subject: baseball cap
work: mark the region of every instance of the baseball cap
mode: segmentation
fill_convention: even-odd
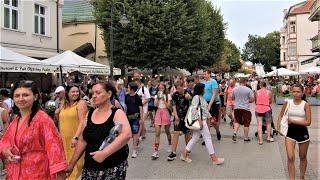
[[[60,86],[56,88],[55,93],[58,93],[62,91],[66,91],[65,90],[63,86]]]

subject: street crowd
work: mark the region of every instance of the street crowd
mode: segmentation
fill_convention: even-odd
[[[151,78],[148,82],[142,82],[143,78],[140,73],[134,73],[133,80],[126,85],[122,79],[115,81],[96,81],[86,87],[80,87],[76,84],[56,87],[48,98],[42,98],[35,82],[25,80],[16,83],[11,92],[1,89],[1,127],[0,156],[2,160],[4,169],[2,173],[9,179],[79,179],[125,179],[128,166],[127,157],[139,159],[139,155],[145,153],[138,149],[145,138],[154,138],[154,142],[150,146],[153,150],[150,159],[155,161],[159,159],[159,146],[168,148],[167,161],[174,161],[179,153],[179,159],[187,163],[192,163],[190,155],[194,146],[200,141],[207,149],[208,157],[214,165],[220,165],[224,163],[224,158],[215,150],[210,131],[214,130],[218,140],[222,140],[222,133],[219,127],[220,121],[227,121],[233,130],[232,141],[242,141],[249,143],[254,140],[249,137],[249,128],[254,115],[257,120],[257,145],[275,142],[274,135],[280,128],[281,118],[288,113],[288,131],[285,135],[285,144],[287,153],[289,178],[294,180],[295,174],[295,144],[299,144],[300,172],[300,178],[304,179],[307,163],[306,157],[310,140],[307,127],[311,124],[311,106],[306,102],[304,94],[308,86],[300,83],[292,84],[290,88],[293,98],[284,104],[280,113],[279,117],[273,117],[271,106],[273,99],[273,94],[270,84],[267,79],[250,79],[246,78],[217,80],[213,78],[210,70],[206,70],[203,75],[197,75],[172,79]],[[198,107],[200,114],[197,119],[200,129],[187,128],[186,120],[191,112],[190,107]],[[113,135],[112,130],[117,124],[121,124],[121,131],[102,149],[99,148],[109,136]],[[177,149],[180,135],[184,135],[186,145],[184,149]],[[167,139],[167,144],[160,144],[161,127],[164,129]],[[317,80],[312,92],[320,94],[320,82]],[[154,137],[147,133],[146,126],[154,127],[155,133]],[[255,103],[255,114],[251,114],[250,103]],[[238,132],[243,125],[243,138]],[[129,155],[129,148],[128,144],[131,139],[132,148]],[[266,140],[262,137],[266,132]],[[173,133],[170,128],[173,124]]]

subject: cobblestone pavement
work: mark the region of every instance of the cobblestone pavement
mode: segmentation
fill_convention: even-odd
[[[133,160],[129,154],[129,165],[127,175],[127,179],[214,179],[287,179],[288,172],[287,171],[285,146],[284,145],[284,138],[279,135],[275,137],[275,142],[271,143],[264,142],[263,146],[259,146],[257,139],[254,135],[256,131],[257,125],[255,117],[253,117],[250,129],[251,142],[243,142],[243,128],[241,127],[238,134],[238,139],[235,143],[231,140],[232,130],[228,124],[229,120],[221,123],[221,129],[222,137],[221,141],[217,141],[215,130],[211,128],[212,139],[217,155],[225,158],[225,163],[221,166],[213,165],[210,160],[205,147],[201,145],[201,140],[194,148],[191,153],[190,157],[193,161],[190,163],[185,163],[179,159],[180,153],[185,146],[184,138],[180,136],[177,152],[177,160],[170,162],[167,161],[168,152],[167,139],[165,134],[162,130],[160,148],[160,158],[155,161],[151,160],[152,150],[152,146],[154,139],[154,129],[149,127],[150,121],[147,121],[147,138],[141,143],[139,151],[138,157]],[[320,106],[312,106],[312,124],[309,128],[309,132],[311,139],[308,154],[308,165],[305,179],[319,179],[319,152],[320,148],[319,143],[320,139],[319,134],[319,122]],[[273,105],[273,111],[274,121],[278,116],[281,106],[277,105]],[[297,180],[299,177],[299,164],[298,147],[296,153],[296,167]],[[254,112],[254,105],[252,105],[252,112]],[[129,141],[130,147],[131,147],[133,142]]]

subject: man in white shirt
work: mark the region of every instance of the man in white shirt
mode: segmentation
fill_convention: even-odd
[[[3,107],[10,113],[14,104],[13,100],[9,97],[10,92],[9,91],[5,89],[1,89],[0,94],[0,101],[3,103]]]
[[[142,100],[143,110],[144,114],[143,117],[147,117],[148,109],[148,103],[151,97],[149,92],[148,88],[144,86],[144,85],[141,81],[141,77],[139,73],[134,73],[134,81],[137,83],[139,87],[136,93],[140,96]],[[140,135],[139,140],[141,140],[145,138],[146,131],[145,122],[143,121],[140,122],[139,137]]]

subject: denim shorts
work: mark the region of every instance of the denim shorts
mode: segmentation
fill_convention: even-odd
[[[129,121],[131,128],[132,135],[133,134],[138,134],[140,125],[139,120],[140,119],[133,119],[129,120]]]
[[[272,110],[270,110],[264,113],[255,112],[255,115],[258,117],[263,117],[265,119],[271,119],[272,117]]]

